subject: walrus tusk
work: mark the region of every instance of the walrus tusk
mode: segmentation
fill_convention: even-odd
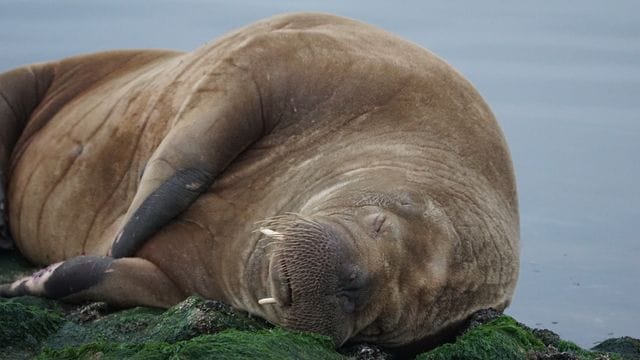
[[[269,304],[273,304],[277,303],[276,299],[271,297],[270,298],[266,298],[260,299],[258,300],[258,304],[262,305]]]
[[[269,237],[278,238],[276,239],[281,239],[284,237],[283,234],[280,233],[267,228],[261,227],[259,230],[261,233]]]

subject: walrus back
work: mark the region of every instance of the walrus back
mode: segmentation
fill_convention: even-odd
[[[38,105],[51,84],[53,73],[51,66],[34,65],[22,67],[11,71],[0,74],[0,208],[0,248],[12,248],[12,241],[9,229],[7,212],[8,208],[6,191],[9,178],[9,163],[12,152],[25,127],[32,112]]]
[[[129,81],[123,74],[132,73],[133,78],[150,65],[175,56],[180,53],[165,51],[116,51],[73,57],[59,61],[22,67],[0,75],[0,170],[5,180],[3,186],[13,238],[21,252],[31,260],[38,263],[49,263],[85,253],[104,255],[108,244],[100,248],[97,243],[103,237],[95,236],[93,243],[87,243],[88,230],[83,228],[86,224],[98,232],[104,232],[110,225],[98,222],[103,217],[108,217],[110,224],[115,222],[113,211],[117,206],[110,207],[106,200],[97,201],[100,195],[109,196],[116,204],[128,200],[127,194],[135,191],[135,179],[127,183],[128,166],[116,166],[114,159],[130,145],[131,132],[141,132],[133,122],[123,127],[111,122],[112,127],[123,131],[101,135],[96,131],[107,124],[110,115],[117,119],[119,104],[110,103],[98,94],[84,96],[99,88],[110,87],[115,92]],[[108,190],[125,186],[124,194]],[[94,138],[84,145],[77,138]],[[85,102],[81,107],[70,106],[79,102]],[[72,109],[89,109],[83,113]]]
[[[33,111],[39,104],[51,84],[53,77],[53,70],[51,65],[33,65],[19,68],[0,74],[0,129],[3,129],[0,133],[0,173],[6,177],[8,169],[9,158]]]

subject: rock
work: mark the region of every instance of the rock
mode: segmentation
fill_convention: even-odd
[[[8,283],[20,277],[29,275],[38,269],[37,268],[28,263],[26,259],[21,256],[15,251],[10,251],[0,250],[0,284]]]
[[[466,332],[480,325],[482,325],[494,320],[502,316],[502,313],[492,308],[480,310],[471,315],[471,316],[467,321],[465,328],[462,332]]]
[[[637,339],[629,337],[621,337],[619,338],[614,338],[608,339],[599,344],[592,348],[592,350],[603,352],[611,353],[615,353],[621,355],[622,359],[629,360],[633,360],[640,359],[640,339]]]
[[[370,344],[354,344],[335,350],[330,339],[318,335],[284,330],[216,301],[206,300],[193,296],[167,310],[140,307],[129,309],[116,309],[104,303],[72,305],[37,297],[0,298],[0,359],[109,359],[138,358],[167,359],[171,358],[262,359],[340,359],[371,360],[404,358],[401,352],[380,348]],[[550,330],[528,328],[512,318],[489,309],[474,314],[456,340],[419,355],[418,359],[639,359],[640,340],[630,338],[610,339],[588,351],[562,339]],[[30,273],[35,269],[13,252],[0,251],[0,282],[6,282]]]
[[[354,360],[382,360],[393,359],[392,355],[386,352],[382,349],[374,345],[363,343],[357,343],[359,344],[348,345],[340,349],[338,351],[349,359]]]
[[[139,344],[154,342],[172,343],[205,334],[213,334],[228,329],[251,331],[268,328],[268,324],[260,319],[248,317],[246,314],[235,311],[231,307],[215,301],[206,300],[193,296],[165,311],[157,309],[138,307],[119,311],[88,321],[83,318],[79,320],[75,317],[68,316],[69,321],[50,340],[47,344],[51,349],[58,349],[71,345],[76,346],[88,344],[98,341],[114,343]]]
[[[153,359],[302,359],[344,359],[334,351],[331,340],[325,337],[309,334],[304,334],[277,329],[272,329],[253,332],[247,331],[229,330],[213,335],[201,335],[193,338],[172,343],[164,342],[150,342],[139,344],[124,344],[104,342],[98,342],[76,347],[71,347],[60,350],[45,349],[37,359],[122,359],[126,358]]]
[[[37,353],[41,342],[57,331],[65,321],[60,313],[49,309],[47,306],[41,306],[20,302],[21,299],[11,300],[6,300],[0,299],[0,354],[3,354],[2,358],[8,358],[10,354],[14,358],[29,358]]]
[[[103,302],[96,302],[94,303],[90,303],[84,306],[72,309],[67,316],[67,320],[68,319],[74,322],[80,323],[84,323],[93,321],[104,316],[108,313],[114,311],[109,305]]]
[[[431,351],[418,355],[416,359],[428,360],[449,359],[525,359],[527,354],[534,351],[544,350],[544,344],[529,331],[523,328],[513,319],[507,316],[502,316],[483,325],[475,326],[456,339],[455,343],[445,344]]]

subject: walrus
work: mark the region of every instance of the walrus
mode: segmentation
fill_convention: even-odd
[[[2,237],[6,248],[13,243],[28,260],[47,267],[33,275],[0,287],[1,296],[37,295],[68,301],[104,301],[117,306],[169,307],[191,294],[222,301],[284,327],[328,335],[338,346],[350,340],[395,347],[435,337],[484,308],[505,309],[512,297],[519,269],[519,220],[514,172],[505,139],[489,107],[466,79],[441,59],[421,47],[369,25],[336,16],[304,13],[276,16],[239,29],[190,53],[156,50],[103,52],[21,67],[0,75],[0,168],[2,172]]]

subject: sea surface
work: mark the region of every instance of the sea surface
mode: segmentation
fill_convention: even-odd
[[[321,11],[347,16],[371,23],[418,43],[443,57],[471,80],[491,106],[503,128],[513,156],[520,194],[522,259],[520,279],[514,300],[507,312],[530,326],[548,328],[586,348],[606,338],[626,335],[640,337],[640,150],[640,1],[537,1],[533,2],[481,1],[290,1],[144,1],[120,0],[98,1],[15,1],[0,0],[0,72],[27,63],[50,60],[80,53],[119,48],[163,48],[191,50],[235,28],[277,13],[300,11]]]

